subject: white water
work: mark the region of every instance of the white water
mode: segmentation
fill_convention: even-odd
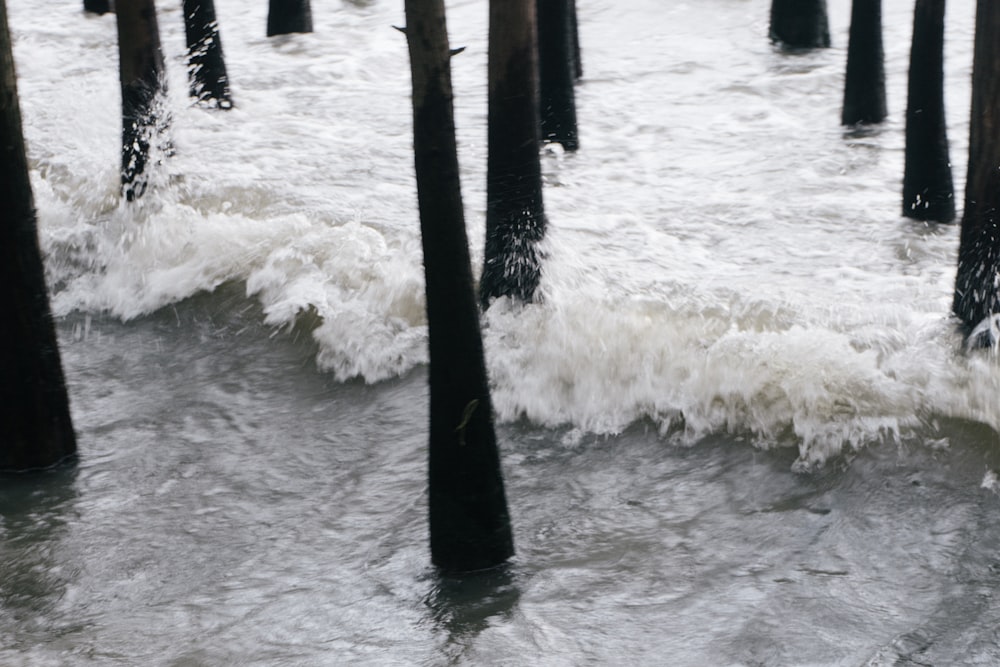
[[[495,304],[484,316],[487,355],[502,438],[519,554],[513,583],[487,587],[487,602],[468,601],[428,579],[420,508],[426,342],[421,256],[412,165],[409,84],[401,1],[313,3],[315,34],[264,38],[266,2],[216,1],[236,110],[213,113],[187,103],[180,4],[160,2],[160,24],[170,79],[174,155],[138,207],[118,204],[119,111],[114,18],[83,16],[77,2],[8,1],[36,204],[82,446],[80,475],[21,524],[8,517],[10,576],[42,591],[1,618],[17,620],[6,660],[34,664],[334,664],[338,661],[374,664],[611,664],[626,654],[642,664],[889,664],[912,655],[996,659],[993,559],[999,369],[992,354],[963,355],[949,315],[959,229],[914,223],[899,216],[903,122],[912,2],[883,1],[891,119],[870,133],[851,133],[838,126],[850,2],[829,0],[834,48],[798,56],[779,54],[767,43],[767,0],[579,0],[585,78],[577,90],[582,148],[578,154],[545,153],[548,254],[539,305]],[[451,44],[468,48],[453,60],[464,196],[474,265],[481,263],[485,201],[486,1],[448,2]],[[947,83],[952,161],[959,198],[964,180],[974,2],[954,0],[948,6]],[[205,302],[188,298],[227,285]]]
[[[547,208],[551,222],[542,304],[522,309],[497,306],[486,315],[489,364],[499,417],[615,434],[644,416],[668,430],[681,416],[688,441],[717,431],[750,432],[765,445],[792,431],[805,460],[821,460],[843,448],[902,433],[937,416],[961,416],[1000,426],[995,395],[1000,377],[992,360],[962,358],[948,317],[958,230],[913,223],[899,217],[902,117],[911,18],[909,2],[886,2],[884,22],[892,118],[872,134],[851,136],[838,125],[849,2],[829,5],[835,48],[801,56],[777,54],[766,41],[767,2],[666,3],[636,2],[586,2],[580,8],[587,69],[578,96],[583,149],[576,155],[546,154]],[[401,23],[401,7],[385,2],[316,7],[316,33],[270,40],[261,36],[262,10],[219,2],[218,11],[237,110],[215,114],[187,105],[181,19],[176,3],[162,3],[160,21],[170,72],[177,156],[166,165],[162,186],[137,209],[117,205],[117,93],[113,17],[83,19],[69,2],[59,9],[11,2],[27,137],[57,313],[104,311],[128,319],[235,279],[263,303],[269,325],[287,326],[308,309],[317,313],[318,365],[340,379],[384,380],[426,362],[421,259],[412,172],[407,60],[402,36],[389,26]],[[484,199],[485,9],[480,2],[449,4],[452,42],[470,47],[453,62],[465,197],[474,264],[481,263]],[[967,0],[948,7],[948,77],[950,134],[959,198],[964,172],[973,7]]]

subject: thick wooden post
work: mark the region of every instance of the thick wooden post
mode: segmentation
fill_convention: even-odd
[[[183,7],[188,55],[188,69],[191,97],[221,109],[228,109],[232,107],[228,76],[225,65],[213,0],[183,0]]]
[[[76,454],[76,444],[55,330],[48,301],[25,150],[5,0],[0,0],[0,297],[4,310],[0,323],[0,470],[26,470],[51,466]]]
[[[430,361],[429,523],[432,563],[446,572],[481,570],[501,564],[513,554],[513,542],[495,433],[461,197],[453,112],[449,49],[443,0],[405,0],[406,28],[412,71],[415,163],[425,272]]]
[[[902,210],[903,215],[915,219],[946,223],[955,219],[954,192],[949,153],[944,103],[943,65],[945,0],[916,0],[908,82],[905,139],[905,157]]]
[[[573,151],[579,148],[574,86],[575,68],[573,10],[576,0],[536,0],[537,8],[539,79],[541,124],[541,137],[544,142],[561,144],[565,150]]]
[[[826,0],[772,0],[769,33],[770,39],[784,48],[792,50],[799,49],[824,48],[829,47],[831,43],[828,22]]]
[[[853,0],[845,81],[844,100],[842,112],[842,124],[850,126],[860,123],[880,123],[887,115],[883,41],[882,37],[881,0]]]
[[[146,170],[151,142],[163,120],[158,113],[165,84],[163,55],[161,49],[154,0],[118,0],[116,6],[120,64],[120,80],[122,96],[122,152],[121,177],[124,194],[129,202],[143,195],[147,187],[148,177]]]
[[[310,0],[269,0],[269,8],[267,24],[267,37],[278,35],[294,33],[312,33],[313,29]]]
[[[488,143],[486,241],[480,293],[484,308],[494,297],[507,296],[527,302],[533,299],[540,280],[541,260],[538,244],[544,236],[546,225],[543,203],[541,169],[539,159],[540,138],[539,123],[536,11],[534,0],[490,0],[488,75]]]
[[[1000,311],[1000,180],[1000,4],[995,0],[978,0],[976,20],[968,166],[953,310],[969,331]],[[987,329],[979,340],[969,341],[973,345],[995,345],[998,341]]]

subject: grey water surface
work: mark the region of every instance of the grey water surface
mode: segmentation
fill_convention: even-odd
[[[544,151],[549,254],[539,304],[495,303],[482,317],[517,553],[509,568],[459,579],[439,577],[430,567],[426,531],[427,361],[420,240],[410,151],[409,78],[399,1],[313,3],[315,33],[265,39],[266,2],[216,1],[236,106],[215,114],[186,101],[180,3],[159,3],[176,150],[139,206],[120,205],[117,195],[118,94],[114,16],[84,16],[77,2],[8,1],[35,198],[80,450],[78,465],[43,475],[0,478],[0,665],[489,665],[860,666],[1000,664],[1000,401],[996,354],[965,355],[948,314],[959,230],[906,221],[899,214],[905,84],[912,2],[884,0],[890,118],[880,127],[852,131],[838,126],[850,2],[829,0],[833,49],[788,56],[767,44],[767,0],[578,0],[585,75],[577,90],[582,148],[578,154]],[[447,4],[452,43],[468,49],[453,60],[463,190],[474,265],[481,262],[485,200],[486,2],[454,0]],[[947,99],[956,186],[964,183],[973,1],[948,3]]]

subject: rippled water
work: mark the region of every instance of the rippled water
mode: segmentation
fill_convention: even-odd
[[[400,2],[314,3],[315,34],[265,39],[266,4],[216,0],[237,109],[217,114],[187,104],[180,5],[160,3],[160,24],[169,68],[175,156],[159,171],[156,191],[135,208],[117,203],[118,85],[113,17],[84,16],[77,2],[8,2],[35,195],[81,450],[78,467],[39,479],[5,478],[0,485],[0,664],[119,664],[126,665],[525,664],[818,665],[993,664],[1000,660],[996,529],[1000,374],[994,355],[964,356],[949,315],[958,233],[901,219],[902,128],[912,2],[883,2],[891,119],[877,129],[857,133],[838,127],[850,2],[829,0],[834,49],[794,56],[776,53],[766,41],[766,0],[709,0],[697,3],[579,0],[585,76],[577,91],[582,149],[578,154],[544,153],[550,223],[542,302],[525,308],[497,302],[484,316],[486,344],[518,554],[509,571],[459,581],[438,579],[430,569],[425,530],[426,348],[422,270],[410,148],[409,78]],[[485,200],[485,2],[448,2],[451,42],[469,47],[453,60],[464,194],[474,263],[481,262]],[[955,0],[948,7],[948,110],[956,186],[964,179],[974,2]]]

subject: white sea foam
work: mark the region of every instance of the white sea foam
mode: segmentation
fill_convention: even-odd
[[[837,124],[846,37],[845,2],[831,2],[836,49],[789,58],[767,46],[759,7],[726,10],[710,35],[684,7],[639,1],[626,6],[602,1],[580,7],[588,22],[608,29],[585,33],[585,79],[578,89],[582,145],[580,154],[550,153],[544,157],[549,233],[541,302],[523,307],[499,301],[484,316],[488,362],[499,416],[612,434],[643,418],[684,440],[719,431],[751,434],[759,445],[795,444],[805,464],[881,438],[897,438],[941,415],[969,418],[1000,428],[997,358],[986,353],[965,357],[948,318],[958,230],[934,229],[898,217],[904,95],[911,3],[887,2],[885,24],[892,119],[871,136],[847,137]],[[314,319],[318,366],[340,379],[384,380],[427,362],[421,255],[412,170],[407,62],[404,38],[388,26],[402,22],[402,8],[382,3],[319,14],[326,23],[315,34],[273,41],[263,38],[264,6],[217,0],[236,109],[225,114],[192,107],[185,98],[181,22],[176,6],[160,8],[177,154],[158,171],[156,190],[137,207],[116,201],[118,112],[113,16],[83,18],[76,2],[44,7],[21,1],[10,3],[32,175],[56,312],[104,311],[127,320],[227,282],[244,282],[273,327],[287,327],[308,313]],[[469,47],[453,60],[464,193],[474,266],[481,264],[485,191],[485,13],[477,3],[450,3],[452,43]],[[970,43],[949,40],[949,118],[957,185],[964,162]],[[968,34],[972,18],[951,7],[951,33]],[[659,39],[665,21],[681,39]],[[609,20],[621,12],[644,20]]]

